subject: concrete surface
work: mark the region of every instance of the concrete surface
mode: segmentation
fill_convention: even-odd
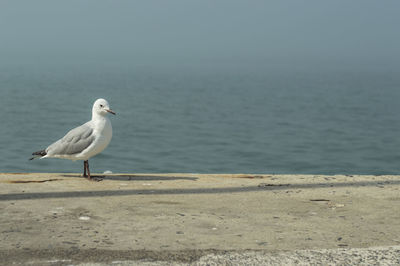
[[[119,174],[107,175],[102,182],[91,182],[76,174],[2,173],[0,179],[0,260],[3,265],[18,264],[49,265],[166,265],[177,264],[212,265],[263,264],[268,265],[289,264],[400,264],[400,176],[333,176],[311,175],[231,175],[169,174]]]

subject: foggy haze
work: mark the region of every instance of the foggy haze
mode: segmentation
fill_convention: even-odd
[[[0,64],[7,64],[17,62],[32,63],[39,62],[119,62],[145,64],[169,63],[173,64],[186,63],[190,64],[219,62],[256,64],[271,62],[284,62],[295,63],[309,61],[360,63],[361,64],[390,64],[398,62],[400,58],[399,16],[400,2],[396,1],[237,1],[230,0],[208,1],[111,1],[98,0],[94,1],[0,1]]]

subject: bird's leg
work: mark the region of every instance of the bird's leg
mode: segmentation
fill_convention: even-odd
[[[90,181],[91,177],[90,173],[88,160],[86,160],[86,164],[87,170],[88,175],[87,176]]]
[[[86,177],[87,177],[86,171],[87,165],[87,161],[84,161],[84,171],[83,176]]]
[[[88,175],[87,176],[89,181],[94,181],[98,182],[103,180],[103,178],[96,176],[91,177],[91,174],[90,173],[88,159],[86,162],[87,171]]]

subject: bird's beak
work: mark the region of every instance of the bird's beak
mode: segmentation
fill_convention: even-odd
[[[109,109],[106,109],[106,111],[114,115],[115,115],[117,114],[113,111]]]

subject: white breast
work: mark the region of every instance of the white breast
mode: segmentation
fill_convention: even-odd
[[[87,160],[92,157],[103,151],[109,144],[111,140],[112,136],[112,128],[110,120],[106,117],[105,118],[105,119],[101,121],[95,121],[94,126],[94,131],[95,139],[93,143],[86,149],[80,154],[77,157],[82,160]]]

